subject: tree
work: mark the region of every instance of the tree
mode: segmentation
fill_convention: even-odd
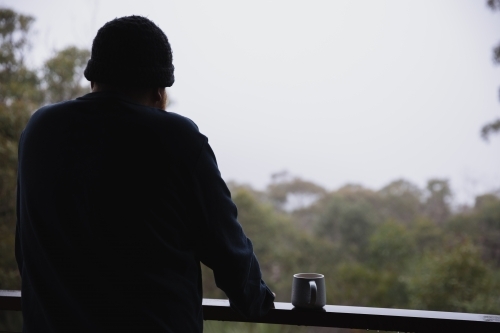
[[[301,271],[312,271],[323,270],[335,261],[332,244],[314,238],[310,235],[299,231],[292,223],[289,217],[276,209],[269,203],[259,199],[255,192],[244,186],[238,187],[233,184],[231,191],[233,199],[238,209],[238,219],[248,237],[252,240],[254,251],[258,258],[264,276],[271,289],[276,293],[279,300],[284,301],[289,301],[293,273]],[[205,290],[213,290],[204,276]]]
[[[341,248],[346,255],[360,259],[364,258],[364,254],[370,236],[376,224],[379,220],[379,215],[374,206],[363,195],[369,193],[365,190],[358,192],[357,190],[358,195],[353,197],[350,189],[342,188],[328,197],[326,202],[322,204],[324,208],[320,214],[316,228],[316,235],[328,239]]]
[[[415,185],[410,182],[403,179],[399,179],[390,183],[379,191],[378,194],[382,196],[383,202],[381,206],[381,210],[386,220],[387,219],[391,219],[401,221],[407,224],[411,223],[418,217],[421,212],[422,200],[422,191]]]
[[[88,50],[71,46],[55,53],[52,58],[46,61],[42,69],[43,77],[44,99],[46,103],[53,103],[72,99],[91,91],[88,87],[82,86],[81,82],[83,77],[83,73],[90,55]]]
[[[427,184],[427,199],[424,206],[424,210],[426,214],[430,219],[436,223],[441,225],[449,218],[450,214],[450,203],[452,195],[448,180],[442,179],[430,179]]]
[[[488,194],[477,197],[473,216],[476,221],[479,228],[480,236],[479,241],[483,249],[484,256],[487,260],[491,261],[498,267],[500,267],[500,198],[491,194]]]
[[[304,180],[298,177],[291,178],[286,171],[284,171],[272,175],[272,181],[267,188],[267,192],[271,201],[278,209],[290,211],[306,207],[322,197],[327,192],[324,188],[312,182]]]
[[[317,202],[323,198],[327,192],[324,188],[310,181],[304,180],[298,177],[292,177],[285,171],[271,175],[271,183],[268,185],[265,193],[268,200],[276,209],[282,212],[289,212],[291,220],[294,225],[307,232],[312,233],[317,213]]]
[[[487,124],[482,127],[481,131],[481,135],[484,140],[488,140],[490,134],[495,133],[500,131],[500,118],[495,120],[494,120]],[[500,64],[500,44],[493,49],[493,59],[496,64]],[[488,6],[494,11],[500,9],[500,0],[487,0]]]
[[[369,239],[368,251],[369,263],[376,268],[380,269],[396,271],[404,269],[405,265],[408,263],[408,259],[414,256],[416,244],[414,243],[415,239],[405,226],[400,223],[390,221],[379,225]]]
[[[443,253],[429,253],[416,265],[409,280],[410,303],[412,308],[429,310],[486,313],[498,313],[500,309],[500,303],[499,284],[492,271],[480,258],[480,250],[469,241],[465,242],[447,250]]]
[[[500,0],[487,0],[488,7],[489,5],[490,7],[490,8],[494,10],[496,9],[500,9]]]

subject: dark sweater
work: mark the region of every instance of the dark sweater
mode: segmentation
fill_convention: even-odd
[[[233,308],[245,316],[253,317],[265,314],[272,305],[274,297],[261,278],[261,272],[250,241],[245,235],[237,219],[237,211],[218,169],[215,158],[206,138],[190,120],[177,114],[133,103],[119,93],[100,92],[89,94],[77,99],[44,107],[33,114],[21,138],[19,152],[18,187],[18,220],[16,236],[16,256],[22,279],[23,332],[199,332],[203,331],[202,296],[200,261],[213,269],[216,283],[227,295]]]

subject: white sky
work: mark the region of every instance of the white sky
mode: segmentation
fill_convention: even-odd
[[[437,177],[450,179],[459,201],[469,200],[475,194],[500,188],[500,135],[493,136],[489,143],[482,141],[479,134],[482,125],[500,116],[498,93],[500,86],[500,69],[492,63],[492,48],[500,42],[500,14],[490,11],[483,0],[439,0],[405,1],[400,0],[314,1],[228,1],[0,0],[0,4],[36,17],[32,64],[41,64],[53,51],[72,44],[89,48],[98,28],[111,19],[131,14],[147,16],[165,31],[173,48],[176,82],[169,92],[175,103],[169,110],[190,117],[208,137],[217,157],[223,177],[263,188],[269,181],[271,173],[287,169],[290,173],[316,182],[332,190],[352,181],[375,189],[401,177],[423,186],[428,178]]]

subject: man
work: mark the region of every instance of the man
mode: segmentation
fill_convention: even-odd
[[[237,212],[218,170],[215,158],[206,138],[189,119],[164,111],[166,102],[165,87],[171,86],[174,80],[171,49],[166,36],[154,23],[143,17],[132,16],[111,20],[99,30],[93,42],[91,57],[84,75],[90,81],[93,92],[77,99],[43,107],[32,116],[20,140],[18,180],[18,221],[16,235],[16,256],[22,279],[23,332],[201,332],[203,327],[200,261],[213,269],[216,283],[227,295],[233,308],[245,316],[263,316],[273,304],[274,296],[261,278],[261,272],[251,244],[237,221]]]

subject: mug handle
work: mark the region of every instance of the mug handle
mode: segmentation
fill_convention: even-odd
[[[309,305],[315,305],[317,296],[317,286],[315,282],[316,281],[309,281],[310,291],[310,300]]]

